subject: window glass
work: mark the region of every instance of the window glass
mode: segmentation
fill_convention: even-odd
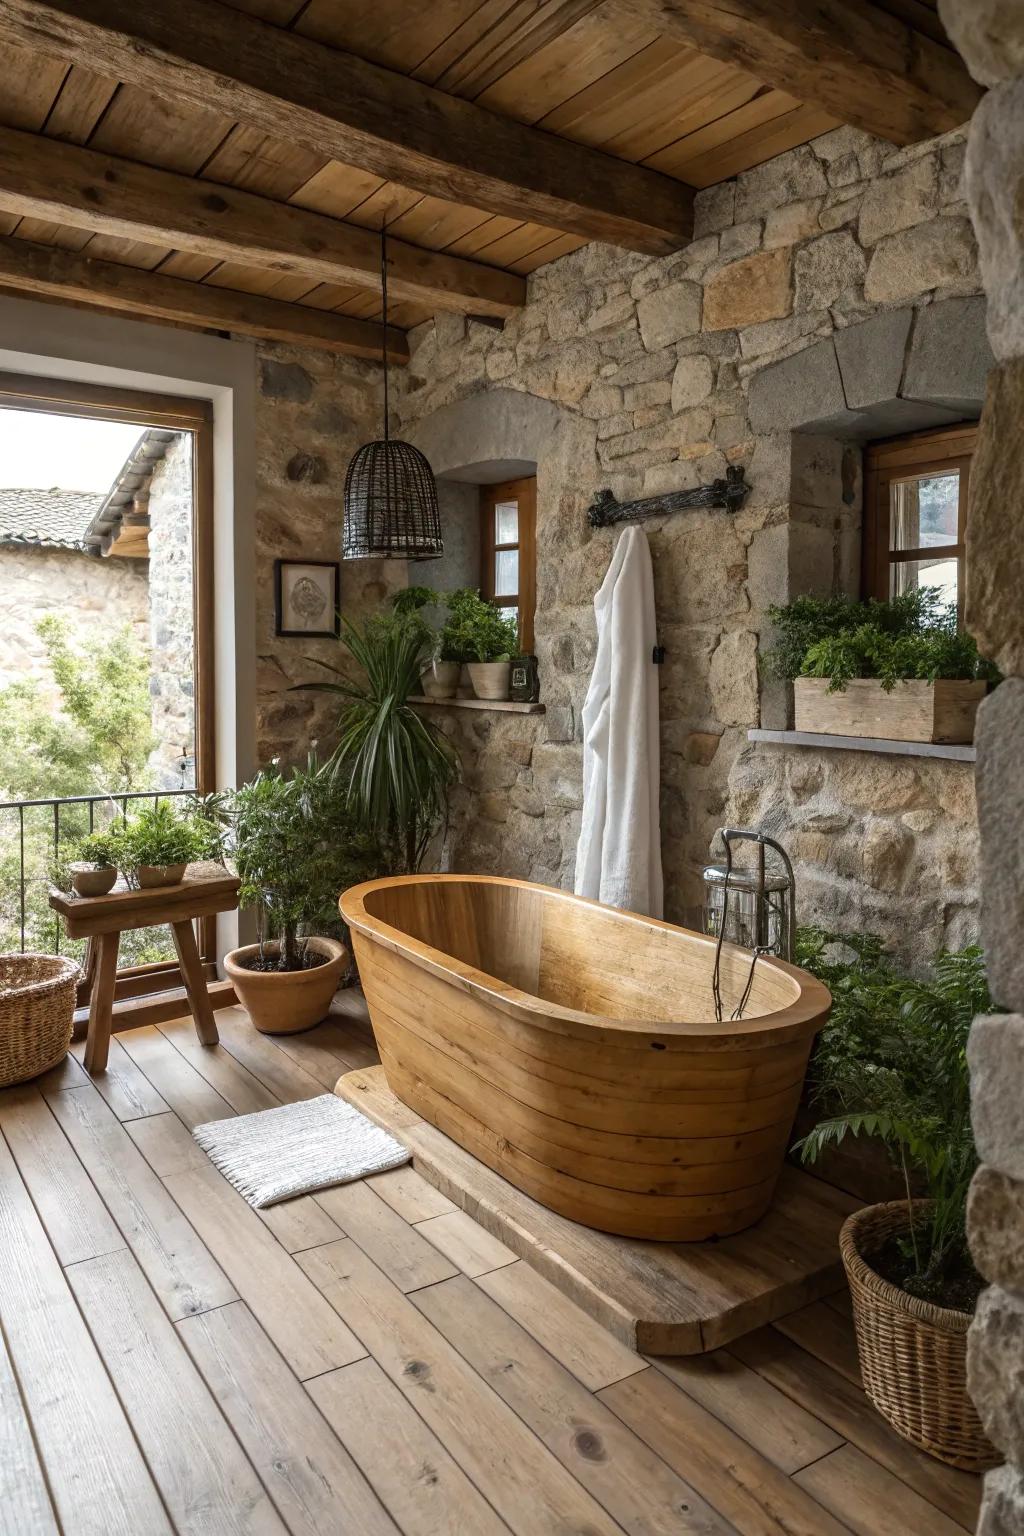
[[[519,549],[497,551],[495,558],[495,597],[512,596],[518,594],[519,572]]]
[[[890,486],[890,551],[946,546],[958,543],[959,470],[949,472],[895,481]]]
[[[513,500],[497,502],[495,509],[495,541],[497,545],[517,543],[519,538],[518,517],[518,503]]]
[[[895,597],[909,590],[924,587],[935,589],[944,603],[958,604],[959,562],[955,556],[942,556],[932,559],[893,562],[890,567],[890,596]]]

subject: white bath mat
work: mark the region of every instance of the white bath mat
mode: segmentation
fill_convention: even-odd
[[[192,1134],[216,1166],[253,1207],[262,1208],[287,1199],[396,1167],[411,1160],[410,1150],[351,1105],[331,1093],[259,1112],[199,1125]]]

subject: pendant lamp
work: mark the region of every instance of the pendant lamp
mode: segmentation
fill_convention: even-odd
[[[392,559],[427,560],[443,555],[436,483],[427,458],[411,444],[389,438],[389,387],[387,333],[388,320],[386,238],[383,226],[381,232],[382,358],[384,374],[384,438],[359,447],[349,464],[344,490],[343,559]]]

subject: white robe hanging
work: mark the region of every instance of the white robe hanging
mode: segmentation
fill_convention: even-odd
[[[646,534],[638,527],[629,525],[619,536],[607,575],[594,600],[598,639],[596,660],[583,711],[583,816],[576,857],[575,892],[614,906],[661,918],[663,901],[659,800],[660,778],[658,674],[653,658],[656,636],[652,563]]]

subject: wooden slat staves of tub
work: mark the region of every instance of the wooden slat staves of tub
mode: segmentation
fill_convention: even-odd
[[[745,1016],[738,1022],[715,1023],[710,983],[715,944],[704,936],[541,886],[482,876],[414,876],[370,882],[344,893],[340,908],[350,928],[383,1065],[392,1091],[405,1103],[527,1194],[575,1222],[631,1237],[692,1242],[737,1232],[759,1220],[771,1202],[803,1083],[810,1047],[828,1012],[830,996],[815,979],[776,959],[759,959]],[[722,972],[727,1014],[748,979],[749,955],[725,946]]]

